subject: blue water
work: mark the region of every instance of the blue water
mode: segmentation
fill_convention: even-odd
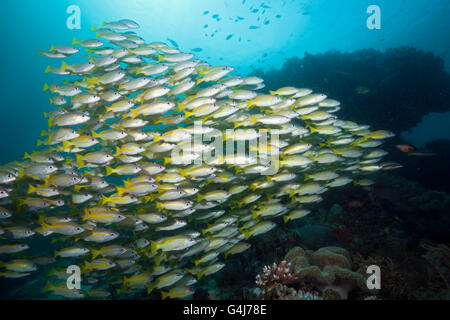
[[[308,55],[318,56],[331,51],[350,53],[363,49],[387,52],[392,48],[407,46],[430,52],[437,57],[444,70],[450,73],[450,18],[450,0],[186,0],[7,0],[2,2],[0,25],[2,46],[0,51],[1,115],[0,164],[22,159],[24,152],[30,153],[34,150],[41,131],[47,128],[47,119],[42,115],[55,107],[49,104],[49,92],[43,92],[44,83],[60,83],[61,77],[44,72],[49,63],[53,67],[61,65],[62,59],[51,59],[38,54],[38,50],[49,50],[51,45],[71,45],[73,38],[88,39],[96,37],[91,26],[101,27],[102,22],[129,18],[139,23],[141,28],[134,31],[148,42],[161,41],[177,46],[184,52],[192,52],[212,65],[229,65],[235,68],[234,74],[245,76],[255,72],[278,75],[278,79],[270,79],[272,84],[295,85],[304,81],[291,72],[284,80],[284,73],[272,72],[286,69],[285,61],[298,61]],[[391,128],[397,135],[395,143],[411,143],[426,152],[428,142],[438,141],[434,157],[416,158],[407,156],[390,145],[386,146],[393,159],[406,167],[397,175],[419,183],[423,186],[411,185],[415,201],[428,191],[422,187],[432,190],[449,191],[450,170],[448,166],[449,148],[440,146],[450,146],[450,90],[438,92],[448,78],[442,77],[427,86],[441,94],[446,108],[432,109],[432,105],[405,106],[405,99],[419,93],[408,91],[409,85],[416,87],[423,69],[409,77],[407,70],[400,75],[393,65],[392,70],[375,70],[386,76],[365,95],[357,95],[354,87],[334,83],[326,77],[337,78],[344,73],[342,68],[316,78],[306,72],[315,82],[314,91],[330,94],[330,97],[349,102],[353,106],[342,104],[342,113],[361,102],[361,108],[371,105],[367,101],[384,101],[376,98],[398,99],[389,103],[407,110],[403,118],[420,113],[421,124],[416,118],[409,130]],[[432,193],[426,195],[423,207],[406,199],[396,208],[399,212],[410,204],[414,208],[406,213],[426,216],[430,212],[437,214],[427,222],[437,225],[435,238],[431,228],[413,215],[412,219],[424,229],[410,227],[411,239],[444,239],[448,244],[448,232],[442,212],[447,212],[448,194]],[[352,65],[365,66],[357,61],[365,58],[364,51],[351,57],[350,68],[346,68],[346,77],[359,76],[351,82],[357,86],[366,84],[359,69],[351,73]],[[367,10],[373,4],[381,9],[381,29],[369,29],[366,22],[370,15]],[[66,11],[72,5],[78,6],[81,12],[80,29],[69,29],[66,23],[71,14]],[[386,117],[402,119],[395,111],[382,109],[386,112],[367,122],[375,129],[384,129],[379,119]],[[410,198],[400,186],[396,194],[386,182],[387,191],[380,195],[390,199],[389,206],[399,198]],[[5,285],[0,287],[0,298],[4,288],[20,289],[21,280],[1,279]],[[36,247],[49,249],[38,254],[52,255],[47,238],[34,243]],[[339,194],[331,200],[344,207],[353,199],[347,194],[344,200]],[[69,64],[85,61],[81,54],[63,60]],[[377,78],[372,68],[366,75],[369,84]],[[377,207],[364,204],[363,210],[379,213]],[[385,83],[396,84],[395,92],[387,92]],[[40,278],[35,286],[39,292],[47,279]],[[348,115],[348,120],[360,121],[352,117],[362,116],[365,111]],[[332,61],[336,56],[324,56],[320,63]],[[354,199],[366,201],[366,195],[357,194]],[[380,248],[388,246],[372,237]],[[255,281],[252,273],[249,281],[242,276],[242,282]],[[317,70],[323,72],[323,65],[317,65]],[[387,209],[384,216],[394,215]],[[349,66],[346,59],[340,66]],[[380,228],[381,223],[371,229]]]
[[[239,74],[244,75],[252,71],[251,67],[267,69],[280,67],[286,58],[331,50],[351,51],[362,48],[372,48],[382,50],[396,46],[409,45],[441,55],[449,48],[450,12],[450,2],[446,0],[369,0],[317,0],[313,1],[285,0],[270,1],[266,0],[189,0],[100,0],[90,1],[40,0],[3,1],[0,22],[2,33],[2,49],[0,54],[2,99],[1,106],[1,137],[0,146],[2,162],[14,161],[22,157],[24,151],[32,151],[39,133],[45,126],[44,112],[48,110],[48,93],[42,92],[43,82],[52,82],[52,76],[43,73],[49,60],[37,54],[38,50],[47,50],[52,45],[69,45],[74,37],[82,39],[91,37],[95,34],[90,31],[92,25],[100,26],[102,21],[109,21],[122,18],[130,18],[140,23],[139,34],[148,41],[165,41],[169,38],[175,41],[183,51],[201,47],[198,57],[214,64],[233,65]],[[67,7],[74,4],[81,8],[81,30],[70,30],[66,27]],[[368,5],[378,5],[381,10],[381,30],[369,30],[366,25]],[[450,57],[444,56],[447,70]],[[218,13],[220,21],[211,17]],[[257,30],[248,28],[257,25]],[[236,22],[238,16],[244,19]],[[250,9],[259,11],[253,13]]]

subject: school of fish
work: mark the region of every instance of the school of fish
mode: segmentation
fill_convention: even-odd
[[[378,147],[394,133],[382,130],[372,132],[368,126],[338,119],[335,114],[340,108],[340,102],[306,88],[285,87],[263,94],[263,78],[233,76],[233,67],[211,65],[162,42],[147,42],[134,32],[139,26],[135,21],[124,19],[93,27],[97,37],[85,40],[73,40],[72,45],[54,46],[40,54],[58,62],[58,66],[48,66],[45,71],[62,77],[61,83],[44,84],[44,90],[51,93],[52,110],[45,114],[48,119],[48,130],[43,131],[36,150],[25,154],[23,161],[0,166],[0,278],[31,278],[47,265],[52,265],[47,275],[49,280],[42,290],[48,297],[57,296],[68,298],[112,298],[130,294],[151,294],[159,292],[162,299],[192,297],[198,279],[218,272],[225,267],[226,258],[251,248],[249,238],[269,232],[279,224],[304,217],[311,213],[325,191],[350,184],[368,186],[374,183],[368,176],[374,172],[399,168],[399,164],[382,160],[387,153]],[[82,285],[80,289],[69,289],[66,283],[70,264],[81,267]],[[34,239],[46,238],[54,256],[33,251]],[[74,55],[85,61],[73,64],[66,62]],[[222,150],[235,145],[244,147],[233,153]]]

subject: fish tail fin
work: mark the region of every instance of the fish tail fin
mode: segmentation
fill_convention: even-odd
[[[52,285],[50,281],[48,281],[45,286],[42,290],[42,293],[45,293],[51,290],[52,289]]]
[[[43,231],[48,230],[50,227],[50,225],[46,223],[45,222],[45,216],[41,215],[40,215],[38,219],[38,221],[41,226]]]
[[[76,157],[76,162],[79,170],[80,169],[84,167],[83,159],[82,156],[77,154]]]
[[[62,70],[67,70],[69,67],[69,65],[65,62],[63,60],[61,67]]]
[[[47,91],[49,88],[48,84],[46,83],[44,83],[43,90],[43,91]]]
[[[269,92],[271,95],[275,95],[278,93],[275,91],[269,90]]]
[[[29,159],[30,157],[30,155],[26,152],[25,151],[23,159]]]
[[[159,64],[164,58],[163,56],[159,54],[157,57],[158,61]]]
[[[184,107],[185,106],[181,103],[178,103],[177,106],[176,111],[181,112],[183,111]]]
[[[98,250],[92,249],[91,251],[92,255],[92,259],[94,259],[100,254],[100,250]]]
[[[72,43],[72,45],[75,45],[80,44],[80,41],[75,38],[73,38]]]
[[[58,146],[59,149],[57,150],[60,151],[70,149],[71,145],[71,143],[69,141],[65,140],[64,142],[63,140],[63,144],[62,146]]]
[[[156,241],[151,241],[151,253],[152,255],[155,254],[158,249],[158,246]]]
[[[115,157],[118,157],[121,153],[121,148],[120,150],[119,146],[116,146],[115,152],[116,150],[115,155]]]
[[[147,294],[150,294],[153,290],[155,287],[155,285],[153,284],[148,284],[147,287]]]
[[[23,177],[25,173],[23,168],[19,168],[18,171],[18,177],[21,178]]]
[[[86,208],[84,208],[84,215],[82,219],[84,221],[85,221],[90,217],[89,210]]]
[[[91,31],[97,31],[98,30],[94,24],[91,29]]]
[[[36,190],[36,188],[32,185],[30,184],[28,189],[27,194],[30,194],[35,192]]]
[[[289,217],[287,216],[283,216],[283,220],[285,224],[286,223],[289,221]]]
[[[159,213],[162,209],[162,204],[160,202],[156,202],[156,208],[158,211]]]
[[[94,77],[87,79],[87,86],[92,86],[98,83],[99,82],[99,78],[95,77]]]
[[[193,112],[185,111],[184,110],[185,116],[187,118],[189,117],[192,116]]]
[[[89,270],[91,264],[87,261],[85,261],[85,263],[83,267],[81,268],[81,272],[84,273],[85,271]]]
[[[137,109],[132,109],[131,112],[131,118],[134,119],[139,115],[139,110]],[[126,114],[123,115],[126,116]]]
[[[102,194],[101,205],[102,205],[106,204],[109,200],[109,198],[103,195]]]
[[[153,140],[153,142],[156,142],[160,140],[161,139],[161,135],[154,135]]]
[[[118,195],[121,195],[119,196],[123,195],[124,192],[125,194],[126,188],[122,187],[116,187],[116,188]]]
[[[45,70],[45,73],[49,73],[51,71],[51,67],[49,66],[47,66]]]
[[[112,174],[113,172],[113,168],[109,166],[106,166],[106,175],[108,176]]]
[[[165,300],[169,295],[169,293],[167,292],[161,291],[162,300]]]
[[[164,162],[163,163],[165,167],[171,160],[171,157],[164,157]]]

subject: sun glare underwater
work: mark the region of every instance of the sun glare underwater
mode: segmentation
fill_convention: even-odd
[[[3,3],[2,17],[3,47],[1,54],[2,113],[0,169],[0,299],[154,299],[349,300],[450,299],[450,165],[450,55],[450,3],[446,0],[347,0],[247,0],[21,1]]]

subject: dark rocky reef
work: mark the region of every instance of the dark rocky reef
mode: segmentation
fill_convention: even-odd
[[[295,57],[287,60],[279,70],[271,70],[267,72],[255,69],[254,74],[264,78],[267,88],[271,90],[285,86],[308,87],[315,91],[322,92],[342,103],[342,108],[339,115],[346,119],[370,125],[374,128],[390,130],[397,133],[411,128],[420,122],[423,116],[430,112],[444,112],[450,110],[450,75],[444,71],[444,60],[430,52],[426,52],[410,47],[399,47],[390,49],[385,52],[369,49],[360,50],[349,53],[334,51],[313,55],[308,53],[302,58]]]

